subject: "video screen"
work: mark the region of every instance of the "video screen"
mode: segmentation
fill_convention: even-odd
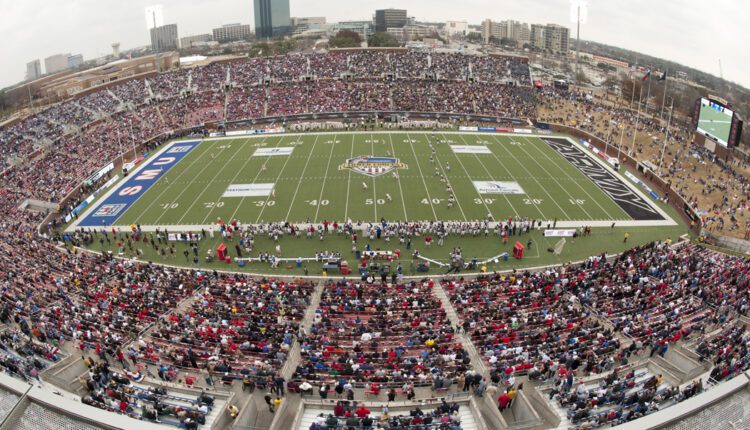
[[[715,139],[722,146],[727,147],[731,128],[732,120],[734,112],[726,107],[704,98],[702,98],[700,104],[700,110],[698,122],[697,131],[707,136]]]

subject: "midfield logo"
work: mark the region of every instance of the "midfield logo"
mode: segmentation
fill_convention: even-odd
[[[348,170],[368,176],[375,177],[394,171],[397,169],[406,169],[408,168],[406,164],[400,162],[399,158],[375,157],[371,157],[362,156],[349,159],[344,163],[339,166],[339,170]]]

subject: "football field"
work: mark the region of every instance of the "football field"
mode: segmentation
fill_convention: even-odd
[[[483,220],[490,214],[494,220],[523,217],[544,222],[558,221],[558,226],[607,225],[613,221],[639,226],[674,225],[673,221],[636,188],[608,165],[570,139],[549,136],[397,131],[399,132],[286,134],[176,142],[163,148],[98,201],[71,227],[128,226],[136,223],[145,228],[166,227],[172,230],[191,231],[213,225],[219,218],[226,222],[236,219],[245,225],[272,222],[311,223],[353,221],[372,222],[423,221],[427,220],[458,221]]]

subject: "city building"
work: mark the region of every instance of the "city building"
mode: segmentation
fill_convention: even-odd
[[[458,35],[466,35],[468,28],[468,23],[465,21],[447,21],[444,27],[446,32],[449,36]]]
[[[112,47],[112,55],[115,59],[120,57],[120,43],[118,42],[116,42],[111,45]]]
[[[175,50],[179,49],[178,29],[176,24],[169,24],[150,29],[151,47],[153,51],[157,52]]]
[[[407,11],[402,9],[383,9],[381,10],[376,10],[374,22],[376,32],[387,32],[389,28],[402,28],[408,23],[407,15]]]
[[[399,39],[403,41],[408,41],[417,40],[436,35],[437,31],[435,27],[424,25],[406,25],[402,27],[390,27],[387,29],[387,33],[391,34]]]
[[[541,50],[545,49],[545,26],[541,24],[531,24],[530,31],[530,43],[532,47]]]
[[[252,35],[250,25],[245,25],[237,23],[235,24],[228,24],[218,28],[214,28],[212,31],[214,40],[221,43],[244,40],[249,40]]]
[[[555,53],[567,55],[569,48],[569,29],[566,27],[554,24],[548,24],[545,28],[545,49],[549,50]]]
[[[110,62],[101,66],[73,73],[69,73],[51,77],[39,83],[38,92],[39,96],[50,101],[56,101],[65,99],[80,93],[88,91],[100,86],[109,85],[138,76],[146,76],[174,68],[179,65],[179,55],[176,51],[166,53],[143,56],[129,60],[121,59]]]
[[[290,15],[289,0],[254,0],[255,34],[257,38],[268,38],[285,35],[290,31],[291,20]]]
[[[181,48],[185,49],[197,46],[205,45],[207,43],[213,40],[212,34],[198,34],[200,35],[187,36],[180,38],[180,44]]]
[[[487,19],[482,22],[482,37],[485,43],[488,43],[491,38],[494,38],[498,40],[505,39],[509,39],[515,41],[520,46],[529,43],[531,34],[530,32],[529,25],[525,23],[521,23],[517,21],[509,20],[497,22]]]
[[[331,26],[326,26],[326,17],[291,17],[291,25],[293,34],[298,35],[309,31],[310,30],[321,30],[325,28]]]
[[[530,43],[534,48],[560,54],[567,54],[569,50],[569,28],[554,24],[549,24],[545,25],[539,24],[532,24],[530,31]]]
[[[45,65],[45,73],[50,74],[59,72],[68,69],[68,57],[72,55],[69,53],[65,54],[58,54],[47,57],[44,61]]]
[[[357,33],[361,36],[363,40],[367,40],[369,36],[374,33],[373,26],[371,21],[345,21],[334,24],[333,28],[333,32],[336,33],[339,31],[346,30],[352,31]]]
[[[26,69],[25,80],[29,81],[37,79],[42,76],[41,62],[38,58],[26,64]]]
[[[76,68],[82,65],[83,63],[83,58],[82,54],[78,54],[74,55],[69,55],[67,59],[67,68],[72,69]]]

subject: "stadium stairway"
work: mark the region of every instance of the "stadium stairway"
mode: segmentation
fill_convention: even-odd
[[[313,323],[316,311],[319,306],[325,286],[325,282],[320,282],[316,287],[312,295],[304,316],[300,324],[300,329],[304,329],[305,333],[308,333]],[[287,356],[286,361],[281,371],[283,377],[288,381],[291,377],[301,361],[301,357],[299,339],[299,334],[294,341]]]
[[[469,354],[471,358],[471,363],[474,369],[486,377],[489,377],[489,372],[482,358],[469,338],[461,329],[461,324],[456,312],[442,286],[436,284],[433,290],[434,295],[440,300],[448,318],[451,322],[452,326],[456,329],[458,337],[464,348]]]

